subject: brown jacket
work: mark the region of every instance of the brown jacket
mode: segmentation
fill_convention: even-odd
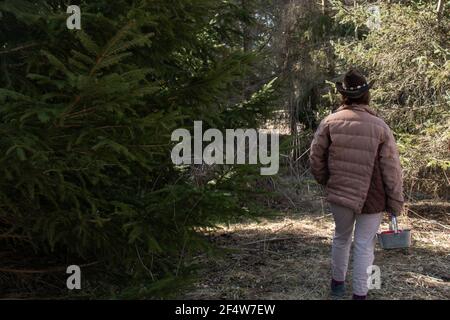
[[[366,105],[343,105],[336,112],[328,116],[321,122],[312,142],[310,156],[311,171],[318,182],[326,186],[327,198],[329,202],[347,207],[358,213],[373,213],[385,211],[400,214],[404,204],[402,184],[402,175],[398,152],[394,137],[390,129],[384,121],[376,116],[375,112]]]

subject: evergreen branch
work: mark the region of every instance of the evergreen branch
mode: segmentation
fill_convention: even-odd
[[[97,70],[97,69],[100,64],[108,55],[109,50],[119,41],[124,34],[135,22],[132,20],[126,25],[112,38],[103,51],[97,58],[96,63],[91,70],[89,74],[89,76],[93,76]]]
[[[97,57],[95,65],[92,67],[89,73],[89,77],[92,77],[98,69],[103,60],[108,56],[108,53],[111,48],[118,42],[126,31],[136,22],[132,21],[131,21],[121,29],[110,41],[107,45],[106,47],[101,54]],[[77,95],[71,105],[69,106],[67,111],[62,114],[62,119],[66,118],[75,108],[81,100],[81,96]]]
[[[81,97],[82,96],[78,95],[74,98],[74,100],[68,108],[69,109],[62,114],[62,119],[66,119],[65,118],[77,105],[81,100]],[[56,126],[58,126],[57,124]]]
[[[92,107],[90,108],[84,109],[77,112],[73,112],[73,113],[66,114],[66,118],[72,118],[80,116],[87,114],[89,114],[96,110],[96,107]]]

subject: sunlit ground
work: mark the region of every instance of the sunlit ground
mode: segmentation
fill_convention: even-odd
[[[330,256],[333,221],[329,213],[321,211],[313,213],[293,214],[277,220],[258,223],[239,224],[226,227],[210,235],[213,242],[224,248],[233,249],[222,256],[211,258],[200,256],[204,268],[194,288],[184,294],[180,298],[203,299],[329,299],[330,265]],[[450,224],[450,215],[446,206],[435,213],[433,207],[421,208],[420,215],[427,215],[432,223],[410,213],[399,220],[402,228],[412,228],[413,244],[409,250],[382,250],[377,244],[375,262],[381,269],[381,289],[369,291],[369,299],[450,299],[450,233],[447,228]],[[351,263],[347,282],[348,299],[351,297]],[[381,228],[388,229],[386,219]]]

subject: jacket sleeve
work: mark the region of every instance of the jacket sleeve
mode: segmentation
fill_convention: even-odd
[[[403,190],[402,170],[400,162],[399,154],[395,140],[391,130],[387,129],[385,132],[385,138],[380,151],[380,166],[382,177],[387,199],[386,206],[386,210],[391,213],[398,215],[402,212],[404,203]]]
[[[310,162],[311,173],[319,184],[326,185],[329,177],[328,164],[328,149],[331,142],[329,135],[329,129],[328,125],[325,120],[322,120],[315,134],[311,145],[310,156],[309,158]]]

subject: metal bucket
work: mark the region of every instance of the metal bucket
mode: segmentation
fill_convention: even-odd
[[[380,245],[382,249],[390,249],[409,248],[411,245],[411,229],[400,230],[398,229],[397,218],[392,215],[390,227],[390,230],[385,232],[377,233],[377,237]]]

